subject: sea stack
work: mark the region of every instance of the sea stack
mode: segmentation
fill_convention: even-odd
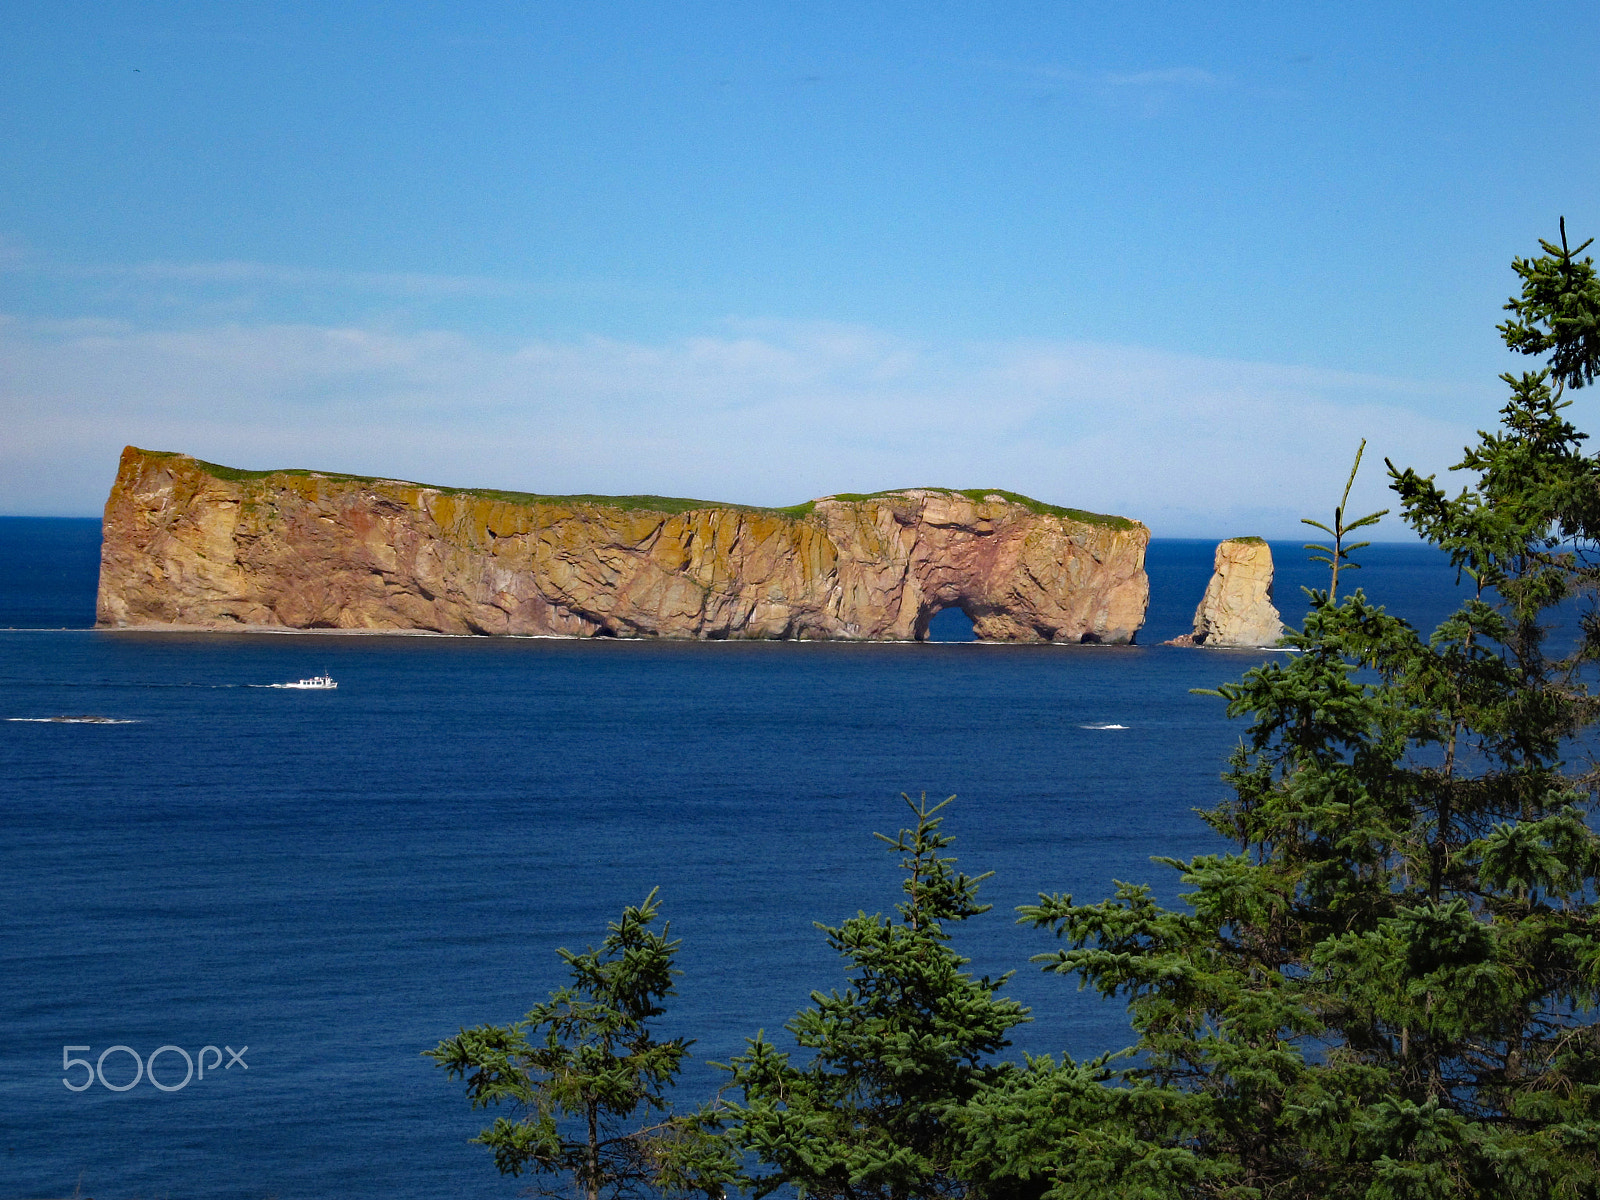
[[[1216,547],[1213,575],[1195,614],[1192,634],[1186,640],[1188,644],[1215,647],[1262,647],[1275,645],[1282,636],[1284,627],[1278,611],[1272,604],[1273,564],[1269,545],[1258,536],[1226,539]]]
[[[557,496],[454,488],[301,470],[248,471],[216,466],[185,455],[127,448],[106,507],[97,621],[100,628],[298,629],[590,637],[714,639],[922,640],[936,612],[958,606],[970,616],[978,639],[1002,642],[1129,643],[1144,620],[1149,593],[1144,561],[1150,531],[1141,522],[1053,506],[1005,491],[926,488],[826,497],[784,509],[646,496]]]

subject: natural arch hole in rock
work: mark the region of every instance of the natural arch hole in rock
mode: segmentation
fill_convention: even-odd
[[[949,607],[936,612],[928,621],[927,630],[924,640],[931,642],[972,642],[977,640],[972,618],[959,607]]]

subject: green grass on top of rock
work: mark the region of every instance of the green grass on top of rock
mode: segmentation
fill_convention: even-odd
[[[832,500],[858,502],[879,499],[910,491],[936,491],[960,495],[975,502],[981,502],[992,496],[998,496],[1011,503],[1017,504],[1038,515],[1048,515],[1084,523],[1122,530],[1134,528],[1138,523],[1128,518],[1049,504],[1021,494],[998,488],[955,489],[939,487],[893,489],[867,494],[843,493],[827,497]]]
[[[811,502],[786,508],[728,503],[696,499],[650,495],[540,494],[497,489],[433,485],[404,480],[298,468],[255,470],[230,467],[192,458],[193,463],[215,478],[232,482],[247,482],[274,476],[314,477],[366,485],[396,483],[448,494],[482,497],[514,504],[552,503],[575,505],[600,505],[627,511],[637,510],[675,514],[706,508],[725,508],[803,516],[815,507]],[[189,457],[178,452],[140,451],[152,457]]]
[[[1232,537],[1224,540],[1234,543],[1253,544],[1267,544],[1262,537],[1250,535],[1251,536],[1244,536]]]
[[[192,462],[213,477],[230,482],[247,482],[278,475],[319,478],[368,485],[396,482],[449,494],[478,496],[515,504],[547,503],[603,506],[626,511],[648,511],[675,515],[705,508],[723,508],[776,514],[798,519],[813,513],[816,501],[781,507],[753,505],[651,495],[543,494],[484,488],[447,487],[384,478],[305,469],[247,470],[190,458]],[[1003,489],[959,489],[937,488],[893,489],[867,494],[842,493],[823,498],[843,502],[863,502],[890,497],[909,491],[934,491],[960,495],[978,503],[993,495],[1022,506],[1031,512],[1119,530],[1133,529],[1138,523],[1127,518],[1052,505]],[[152,457],[188,458],[177,451],[140,451]]]

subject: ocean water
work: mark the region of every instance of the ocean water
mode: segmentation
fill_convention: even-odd
[[[463,1025],[514,1020],[564,978],[554,950],[597,942],[608,919],[655,887],[681,949],[682,978],[661,1029],[699,1039],[679,1097],[692,1103],[718,1086],[714,1068],[759,1028],[775,1034],[810,994],[844,979],[814,924],[888,908],[898,897],[893,858],[871,836],[907,823],[902,793],[959,796],[946,813],[964,869],[997,872],[984,889],[995,910],[959,929],[958,945],[1034,1010],[1017,1049],[1086,1056],[1128,1041],[1123,1013],[1028,965],[1053,942],[1014,924],[1012,909],[1046,890],[1099,899],[1120,879],[1150,881],[1171,900],[1175,877],[1148,859],[1218,848],[1192,810],[1222,799],[1221,762],[1241,734],[1214,698],[1192,695],[1264,661],[1262,652],[1184,650],[1152,644],[1185,631],[1210,570],[1212,543],[1157,540],[1150,550],[1153,602],[1141,647],[1004,647],[967,643],[960,613],[942,615],[929,645],[699,644],[304,635],[152,635],[92,632],[96,523],[0,519],[0,965],[0,1196],[187,1197],[509,1197],[520,1192],[468,1138],[487,1121],[421,1052]],[[1395,611],[1429,627],[1454,604],[1453,572],[1427,547],[1374,545],[1357,580]],[[134,1073],[161,1046],[205,1054],[206,1075],[169,1092]],[[1302,583],[1323,582],[1294,544],[1277,546],[1280,609],[1296,624]],[[341,684],[326,694],[260,687],[324,670]],[[170,1089],[185,1076],[182,1054],[163,1050],[154,1077]],[[80,1092],[85,1067],[63,1068],[63,1055],[100,1063],[102,1077]]]

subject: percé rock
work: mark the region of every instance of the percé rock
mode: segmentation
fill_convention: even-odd
[[[1273,564],[1269,545],[1258,537],[1226,539],[1216,546],[1214,572],[1195,614],[1193,629],[1187,644],[1217,647],[1259,647],[1275,645],[1282,636],[1284,627],[1272,602]]]
[[[1132,642],[1149,603],[1144,561],[1150,531],[1139,522],[1057,508],[1008,493],[923,489],[827,498],[784,510],[643,497],[548,496],[453,489],[306,471],[239,471],[176,454],[126,448],[106,507],[97,618],[99,628],[310,629],[622,637],[903,640],[925,637],[930,617],[947,606],[966,610],[980,639],[1007,642]]]

